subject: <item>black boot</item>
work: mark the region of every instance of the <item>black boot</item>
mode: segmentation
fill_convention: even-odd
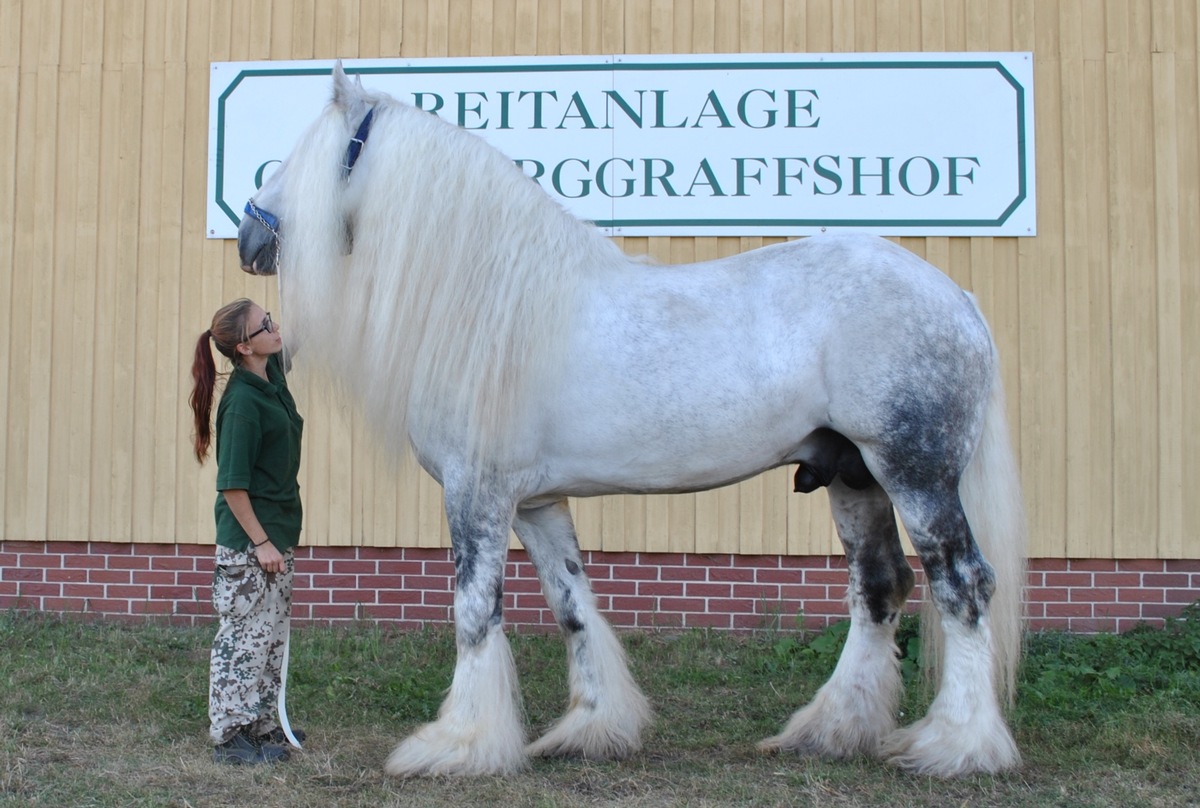
[[[217,763],[233,765],[271,763],[289,760],[290,754],[284,747],[269,743],[259,743],[248,735],[245,727],[227,741],[213,747],[213,760]]]

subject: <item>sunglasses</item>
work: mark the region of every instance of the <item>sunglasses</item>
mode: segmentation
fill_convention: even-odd
[[[274,333],[275,327],[269,311],[261,322],[261,327],[248,335],[243,342],[247,342],[259,334],[265,332]]]

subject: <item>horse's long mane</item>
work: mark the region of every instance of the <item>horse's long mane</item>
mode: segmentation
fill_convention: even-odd
[[[507,158],[478,137],[384,94],[369,95],[342,78],[332,103],[304,135],[286,164],[281,279],[282,306],[304,336],[302,351],[324,362],[364,400],[367,412],[394,446],[406,446],[409,436],[447,438],[484,462],[504,462],[512,443],[514,418],[532,403],[565,361],[569,320],[587,275],[628,261],[611,241],[567,213]],[[369,139],[348,181],[341,167],[349,140],[362,116],[371,105],[375,111]]]

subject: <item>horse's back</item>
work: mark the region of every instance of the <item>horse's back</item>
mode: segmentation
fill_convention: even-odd
[[[625,342],[636,350],[655,351],[680,363],[710,366],[719,358],[698,349],[711,339],[738,350],[730,361],[770,376],[817,363],[869,374],[883,370],[888,362],[900,367],[921,363],[921,357],[953,350],[969,358],[991,357],[991,342],[987,327],[970,297],[943,272],[908,250],[873,235],[848,233],[825,235],[764,247],[724,259],[671,267],[637,266],[621,278],[609,282],[608,311],[592,311],[603,318],[600,329],[627,330]]]

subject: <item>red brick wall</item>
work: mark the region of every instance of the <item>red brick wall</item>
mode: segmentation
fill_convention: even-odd
[[[800,613],[808,628],[818,628],[845,616],[846,571],[844,558],[588,552],[583,556],[602,610],[617,628],[707,627],[732,630],[795,626]],[[211,620],[210,593],[213,551],[212,546],[0,541],[0,609],[18,609],[140,619],[150,615],[185,623]],[[448,550],[305,547],[297,549],[293,618],[298,622],[328,624],[354,620],[380,621],[406,628],[449,621],[453,596],[453,564]],[[1027,592],[1029,627],[1089,632],[1123,631],[1140,623],[1160,624],[1200,597],[1200,560],[1034,560],[1030,560]],[[506,587],[506,623],[542,631],[554,626],[525,552],[509,553]]]

